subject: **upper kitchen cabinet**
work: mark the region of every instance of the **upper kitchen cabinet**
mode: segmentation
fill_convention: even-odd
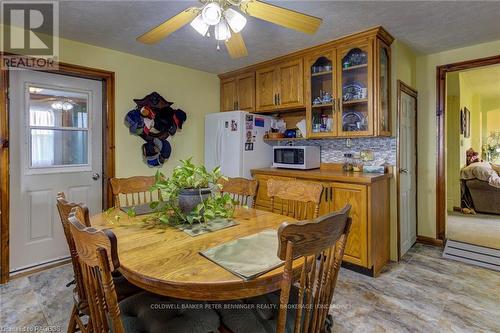
[[[298,59],[282,62],[269,66],[257,69],[256,72],[256,112],[281,110],[286,109],[296,109],[304,106],[303,66],[302,58]]]
[[[338,132],[339,136],[369,136],[374,134],[374,123],[373,102],[374,98],[373,81],[373,62],[372,41],[366,40],[343,46],[338,49],[337,66],[340,70],[338,71],[339,111]]]
[[[376,91],[377,93],[376,98],[377,118],[376,122],[377,130],[376,134],[380,136],[391,136],[391,113],[390,106],[391,102],[390,87],[391,70],[390,65],[390,48],[386,43],[381,40],[376,40],[376,47],[377,50],[375,63],[377,64],[375,76]]]
[[[233,109],[238,103],[243,110],[241,83],[237,78],[242,73],[255,72],[255,103],[247,110],[265,113],[278,113],[285,118],[285,111],[293,111],[293,126],[296,122],[297,114],[307,121],[307,138],[391,136],[391,57],[390,48],[393,38],[380,26],[354,34],[314,47],[299,51],[236,71],[220,75],[222,96],[221,105],[223,110]]]
[[[255,111],[255,73],[252,71],[229,77],[221,80],[221,111],[231,111],[236,110]]]
[[[337,135],[338,120],[337,113],[337,97],[338,95],[336,81],[337,74],[336,53],[336,49],[311,54],[305,58],[306,116],[308,137],[312,138],[331,137]]]

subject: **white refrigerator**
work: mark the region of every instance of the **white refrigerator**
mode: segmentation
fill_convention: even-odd
[[[270,167],[272,164],[272,146],[264,142],[263,137],[270,129],[272,117],[254,114],[243,111],[233,111],[208,114],[205,119],[205,165],[209,171],[218,166],[220,166],[223,175],[229,177],[243,177],[249,179],[251,178],[250,170],[256,168]]]

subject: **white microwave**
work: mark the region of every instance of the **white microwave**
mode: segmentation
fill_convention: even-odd
[[[319,146],[274,146],[273,149],[273,167],[281,168],[300,169],[312,169],[319,168],[321,159],[320,150]]]

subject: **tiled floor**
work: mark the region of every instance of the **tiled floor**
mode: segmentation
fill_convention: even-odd
[[[500,332],[500,273],[440,258],[442,252],[437,248],[416,244],[399,264],[391,264],[381,276],[375,279],[342,269],[335,293],[332,313],[335,319],[334,332]],[[72,279],[71,266],[68,265],[25,277],[16,279],[5,285],[0,287],[0,332],[25,329],[30,326],[50,327],[52,331],[65,331],[72,303],[70,288],[66,288],[65,284]]]

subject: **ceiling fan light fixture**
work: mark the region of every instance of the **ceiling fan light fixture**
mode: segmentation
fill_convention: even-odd
[[[62,108],[65,112],[66,111],[72,110],[74,106],[73,105],[73,104],[69,102],[65,102],[62,104]]]
[[[51,108],[55,109],[56,110],[62,110],[63,108],[63,103],[61,101],[57,101],[51,104]]]
[[[219,4],[215,2],[211,2],[204,6],[201,14],[203,19],[206,24],[211,25],[217,25],[220,21],[222,17],[222,10]]]
[[[241,14],[235,10],[231,8],[227,8],[224,13],[224,16],[233,32],[238,33],[243,30],[247,22],[247,19]]]
[[[229,27],[227,23],[224,19],[221,19],[219,23],[215,26],[215,39],[220,41],[223,40],[228,40],[231,36],[230,28]]]
[[[208,31],[210,26],[205,22],[201,14],[199,14],[190,24],[197,32],[203,36],[205,36],[206,35]]]

